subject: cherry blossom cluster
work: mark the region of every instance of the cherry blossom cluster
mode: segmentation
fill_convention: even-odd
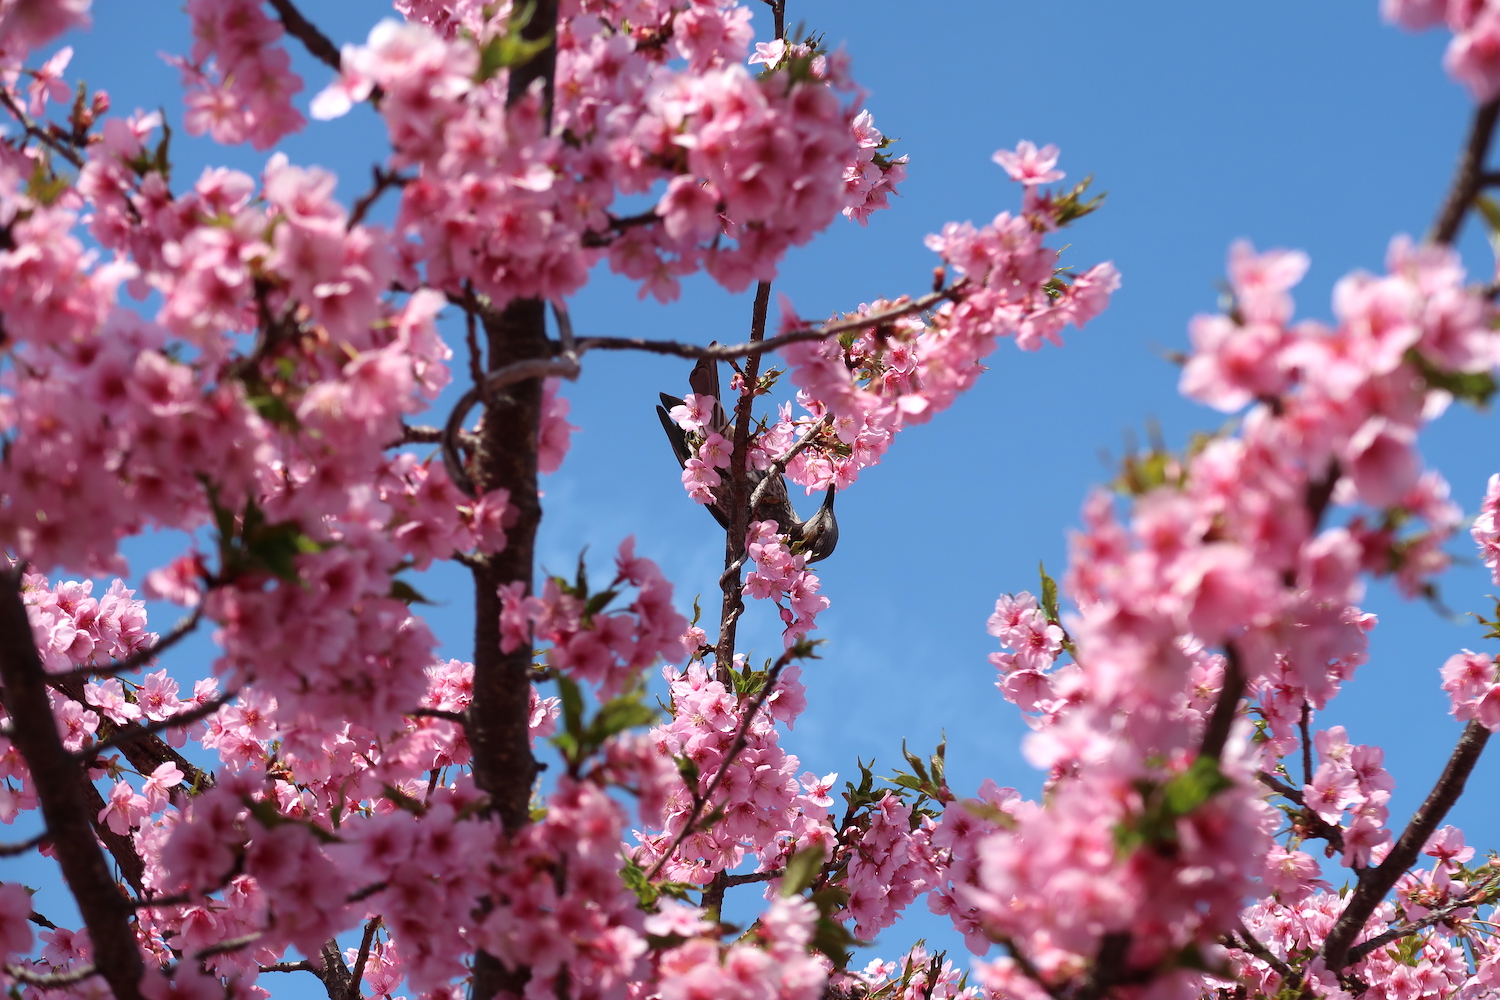
[[[743,593],[758,600],[770,600],[775,603],[784,626],[783,639],[788,647],[816,628],[816,616],[830,605],[828,599],[820,594],[821,580],[806,568],[806,554],[794,553],[786,536],[779,534],[775,522],[759,521],[751,524],[747,538],[746,551],[756,568],[746,576]]]
[[[592,262],[606,255],[613,269],[641,283],[641,294],[675,300],[682,277],[703,269],[732,291],[772,277],[786,248],[806,242],[842,211],[861,219],[886,203],[905,167],[879,152],[885,143],[866,113],[857,117],[837,93],[850,90],[842,58],[786,45],[758,79],[741,63],[752,39],[749,7],[696,0],[687,3],[564,3],[559,26],[554,106],[548,109],[540,92],[507,105],[507,70],[481,72],[483,46],[504,44],[513,9],[412,5],[413,21],[378,25],[365,45],[345,47],[339,80],[313,101],[315,117],[336,117],[377,92],[395,152],[395,165],[420,168],[404,189],[400,228],[419,242],[429,283],[456,290],[465,281],[500,305],[516,297],[561,298],[579,289]],[[655,209],[626,223],[610,214],[616,194],[642,194],[661,188]]]
[[[1133,498],[1126,520],[1105,493],[1090,499],[1066,584],[1077,611],[1069,617],[1023,593],[999,600],[989,630],[1013,651],[993,655],[1006,696],[1034,715],[1027,758],[1050,774],[1046,804],[1016,804],[992,814],[999,829],[954,849],[947,871],[954,888],[933,902],[971,936],[1015,943],[1024,959],[998,959],[985,975],[1028,994],[1067,982],[1114,947],[1121,969],[1150,969],[1163,990],[1193,990],[1200,974],[1177,958],[1184,947],[1213,950],[1234,931],[1244,897],[1316,877],[1316,865],[1304,852],[1272,846],[1275,816],[1256,773],[1285,773],[1281,760],[1299,747],[1298,731],[1363,661],[1372,617],[1358,611],[1361,573],[1392,574],[1412,593],[1448,563],[1440,547],[1461,521],[1439,476],[1423,472],[1415,435],[1465,384],[1459,376],[1495,368],[1497,342],[1487,301],[1466,286],[1453,252],[1393,242],[1386,277],[1352,274],[1334,292],[1337,327],[1292,322],[1289,290],[1307,269],[1306,257],[1281,251],[1258,255],[1241,243],[1229,255],[1233,306],[1227,315],[1194,319],[1183,392],[1228,412],[1251,406],[1237,434],[1213,438],[1185,457],[1129,461],[1119,486]],[[1337,728],[1316,734],[1320,765],[1293,794],[1302,836],[1337,836],[1344,863],[1359,871],[1378,861],[1392,836],[1385,826],[1391,783],[1378,748],[1356,746]],[[1456,698],[1477,702],[1493,682],[1492,659],[1444,670]],[[1258,746],[1231,713],[1242,696],[1266,719]],[[1324,527],[1328,512],[1352,507],[1347,524]]]
[[[605,608],[622,585],[637,587],[637,598],[626,610],[605,614],[602,607],[591,607],[600,595],[590,595],[583,580],[575,587],[556,577],[547,580],[539,597],[524,597],[523,588],[513,584],[502,592],[502,647],[509,652],[534,638],[547,642],[546,663],[570,677],[597,685],[602,696],[608,698],[628,688],[643,670],[660,659],[679,660],[684,656],[683,641],[688,621],[671,605],[672,588],[653,561],[635,555],[633,537],[622,542],[616,557],[616,576],[603,594]]]
[[[192,21],[194,43],[190,60],[181,60],[187,108],[185,123],[188,131],[195,135],[209,134],[219,144],[251,143],[258,150],[268,149],[288,134],[300,130],[306,123],[291,101],[303,89],[302,79],[290,70],[291,57],[279,43],[284,32],[281,22],[268,16],[257,0],[189,0],[187,11]]]
[[[799,760],[782,749],[776,723],[792,724],[807,705],[797,666],[785,668],[762,709],[746,719],[754,699],[742,696],[695,660],[680,673],[666,668],[673,715],[649,734],[654,753],[661,759],[683,761],[683,777],[675,777],[665,804],[660,832],[642,832],[635,859],[646,868],[660,862],[663,875],[669,880],[705,884],[718,872],[735,870],[748,858],[757,859],[759,871],[772,870],[800,849],[816,844],[831,848],[834,840],[828,792],[835,775],[820,779],[809,772],[798,778]],[[715,824],[701,824],[704,810],[696,807],[701,797],[716,789],[711,805],[723,814]]]
[[[1443,24],[1454,34],[1442,61],[1448,73],[1468,89],[1477,101],[1488,102],[1500,94],[1500,7],[1487,0],[1382,0],[1381,9],[1385,18],[1415,32]]]
[[[818,420],[832,419],[825,446],[806,450],[788,465],[788,476],[812,492],[834,483],[843,489],[856,479],[860,470],[877,463],[900,428],[925,422],[973,385],[999,338],[1012,335],[1023,350],[1036,350],[1044,340],[1060,344],[1059,331],[1069,323],[1081,327],[1101,312],[1119,283],[1119,274],[1108,262],[1071,277],[1056,265],[1059,252],[1044,245],[1044,236],[1088,209],[1078,203],[1079,191],[1059,197],[1037,195],[1036,186],[1064,176],[1050,167],[1056,163],[1056,147],[1045,147],[1047,171],[1006,167],[1027,191],[1027,209],[1017,216],[1004,211],[985,227],[951,223],[927,242],[957,279],[937,309],[926,315],[907,308],[912,300],[875,301],[842,318],[841,324],[886,313],[905,313],[838,338],[794,343],[783,352],[809,417],[794,422],[786,412],[761,446],[766,455],[788,446]],[[1030,143],[1023,143],[1018,153],[1005,153],[1003,164],[1037,155]],[[788,309],[782,323],[788,331],[804,325]]]
[[[1310,860],[1303,871],[1278,883],[1274,894],[1245,909],[1242,935],[1254,936],[1254,946],[1230,953],[1236,980],[1248,985],[1250,997],[1271,997],[1290,985],[1287,974],[1291,970],[1319,996],[1340,996],[1350,983],[1358,983],[1368,996],[1386,1000],[1425,996],[1484,997],[1500,985],[1493,939],[1481,930],[1480,904],[1490,902],[1495,880],[1492,865],[1466,866],[1476,853],[1451,825],[1434,833],[1423,852],[1435,860],[1431,868],[1408,872],[1398,883],[1393,901],[1381,903],[1360,936],[1378,942],[1387,931],[1421,922],[1432,929],[1415,938],[1398,938],[1371,949],[1347,971],[1342,982],[1316,960],[1321,944],[1344,906],[1341,895],[1320,887]],[[1474,964],[1465,956],[1465,946],[1473,951]]]

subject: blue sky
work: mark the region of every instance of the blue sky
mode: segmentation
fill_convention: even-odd
[[[1033,794],[1039,781],[1018,753],[1026,726],[994,689],[984,622],[999,592],[1035,588],[1038,560],[1061,572],[1068,531],[1090,486],[1108,479],[1128,435],[1157,419],[1174,446],[1223,419],[1176,396],[1177,369],[1159,354],[1185,348],[1188,318],[1214,307],[1230,241],[1306,249],[1314,263],[1297,295],[1300,316],[1327,317],[1331,284],[1352,268],[1379,270],[1391,235],[1423,232],[1443,194],[1472,109],[1465,93],[1441,73],[1441,35],[1412,36],[1380,23],[1374,2],[1327,4],[1272,0],[1257,3],[959,0],[930,4],[790,0],[788,16],[847,46],[877,124],[912,160],[901,195],[865,229],[840,221],[822,238],[790,255],[776,286],[808,317],[926,288],[935,259],[921,239],[950,219],[984,221],[1020,198],[989,155],[1022,139],[1059,144],[1070,182],[1092,172],[1109,197],[1104,209],[1067,232],[1070,263],[1116,262],[1125,282],[1109,311],[1061,348],[1024,355],[1003,344],[977,388],[930,424],[901,434],[885,461],[839,499],[839,552],[818,568],[832,606],[822,617],[823,659],[805,669],[811,709],[786,741],[810,769],[853,776],[858,756],[888,774],[904,740],[925,751],[947,731],[952,785],[968,793],[985,775]],[[627,534],[676,581],[681,607],[712,591],[723,551],[717,526],[685,496],[652,408],[658,390],[683,391],[688,365],[668,358],[589,356],[581,379],[564,389],[580,429],[565,467],[547,481],[540,561],[555,571],[571,568],[584,545],[600,565]],[[1366,605],[1381,615],[1370,660],[1324,720],[1349,725],[1352,741],[1381,743],[1397,782],[1392,823],[1411,813],[1459,734],[1438,684],[1437,666],[1461,646],[1479,647],[1479,632],[1374,587]],[[176,76],[154,53],[186,51],[186,17],[163,0],[96,0],[94,31],[76,38],[72,72],[112,91],[116,110],[161,107],[180,120]],[[571,305],[578,333],[731,340],[747,333],[751,301],[694,278],[673,307],[637,302],[633,288],[601,271]],[[1423,440],[1429,462],[1447,474],[1460,505],[1472,512],[1500,458],[1492,419],[1455,408]],[[293,161],[335,169],[346,200],[363,191],[385,134],[367,108],[333,124],[319,124],[282,145]],[[430,616],[448,655],[468,658],[467,575],[437,572],[422,588],[441,603]],[[301,8],[339,42],[360,41],[388,8],[352,0],[305,0]],[[1455,818],[1480,850],[1495,844],[1500,811],[1486,802],[1500,765],[1483,761]],[[177,132],[178,184],[187,183],[205,163],[229,163],[257,174],[267,155],[191,141]],[[1454,609],[1488,611],[1488,576],[1472,568],[1449,575],[1443,594]],[[1462,247],[1471,272],[1488,279],[1495,260],[1473,225]],[[883,955],[940,926],[926,915],[883,936]],[[779,651],[774,632],[753,626],[745,636],[762,656]],[[175,661],[187,673],[212,655],[202,640]],[[329,77],[294,50],[312,96]],[[766,9],[754,4],[761,39],[770,37]],[[135,545],[139,569],[160,547]],[[176,617],[165,608],[153,622],[164,631]]]

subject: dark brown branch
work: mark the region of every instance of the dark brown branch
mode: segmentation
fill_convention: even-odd
[[[1363,942],[1349,951],[1348,965],[1356,964],[1376,949],[1447,920],[1459,911],[1483,904],[1495,888],[1495,877],[1491,877],[1477,889],[1459,900],[1432,911],[1420,919],[1389,929],[1376,937]]]
[[[1467,143],[1460,156],[1454,178],[1428,238],[1431,243],[1450,244],[1456,239],[1465,218],[1484,182],[1485,171],[1484,165],[1500,111],[1500,99],[1495,99],[1481,106],[1475,113]]]
[[[1206,727],[1202,745],[1199,752],[1199,756],[1217,759],[1221,756],[1231,731],[1232,726],[1239,714],[1239,703],[1246,687],[1246,676],[1234,643],[1226,643],[1224,652],[1226,663],[1223,675],[1223,684],[1212,714]]]
[[[159,638],[155,643],[138,650],[121,660],[100,666],[81,667],[68,672],[49,675],[49,682],[55,686],[64,685],[72,681],[86,682],[101,677],[113,676],[136,669],[173,647],[195,631],[201,621],[203,612],[201,603],[189,616],[182,620],[167,636]]]
[[[49,839],[49,834],[44,830],[43,832],[25,841],[9,844],[0,844],[0,857],[15,857],[35,849]]]
[[[291,0],[267,0],[273,7],[287,32],[298,39],[312,56],[330,67],[336,72],[341,72],[341,56],[339,48],[313,24],[304,17]]]
[[[1401,876],[1408,871],[1431,835],[1463,792],[1466,782],[1490,737],[1490,731],[1477,721],[1471,721],[1466,727],[1441,776],[1383,862],[1377,867],[1367,870],[1348,899],[1343,911],[1325,940],[1323,955],[1329,970],[1338,973],[1350,963],[1349,955],[1354,939],[1375,909]]]
[[[352,1000],[359,997],[360,987],[368,960],[376,931],[381,926],[382,918],[378,916],[369,920],[366,924],[353,968],[350,974],[349,996]]]
[[[785,872],[782,867],[768,871],[737,875],[726,875],[723,881],[726,887],[765,882],[781,877]]]
[[[316,971],[310,962],[306,960],[292,962],[282,962],[271,965],[263,965],[258,968],[259,973],[285,973],[305,971],[316,974]]]
[[[732,345],[700,345],[640,338],[608,337],[593,337],[580,340],[577,348],[580,355],[591,350],[633,350],[696,359],[728,360],[759,355],[796,343],[829,338],[844,332],[878,325],[907,316],[927,311],[945,300],[957,299],[966,287],[966,279],[947,287],[877,313],[837,321],[819,326],[796,330],[767,339]]]
[[[1305,785],[1310,785],[1313,780],[1312,751],[1312,742],[1310,736],[1311,706],[1305,699],[1301,709],[1299,725],[1302,746],[1301,751]]]
[[[118,834],[99,818],[107,805],[100,791],[89,778],[86,770],[79,768],[76,779],[88,805],[95,834],[114,860],[121,874],[138,895],[145,892],[145,863],[129,834]]]
[[[21,568],[0,574],[0,680],[4,707],[11,720],[11,740],[24,759],[32,777],[46,827],[52,833],[54,854],[93,942],[95,963],[117,1000],[140,1000],[139,984],[144,967],[131,924],[132,912],[110,873],[94,836],[94,820],[79,780],[83,770],[61,742],[48,698],[45,670],[36,649],[20,587]]]
[[[392,187],[403,187],[413,179],[392,170],[388,171],[378,165],[372,168],[372,187],[354,203],[346,227],[349,231],[362,223],[370,210],[383,194]]]
[[[735,407],[729,485],[730,510],[729,527],[726,536],[725,573],[721,578],[721,603],[720,634],[715,649],[716,674],[721,683],[732,688],[729,678],[736,640],[738,618],[743,608],[739,567],[743,566],[749,518],[748,450],[754,403],[758,388],[760,352],[748,355],[742,374],[740,394]],[[771,284],[763,281],[758,284],[752,311],[750,344],[764,342],[768,314]]]
[[[21,107],[17,105],[8,92],[0,87],[0,102],[22,126],[25,133],[41,142],[76,168],[81,169],[83,165],[83,159],[75,149],[55,136],[52,132],[31,119]]]
[[[419,707],[404,713],[410,716],[420,718],[433,718],[448,721],[460,725],[467,725],[468,719],[464,714],[451,711],[432,708]]]
[[[442,441],[442,429],[435,427],[416,425],[403,425],[401,438],[386,447],[397,447],[408,444],[436,444]]]
[[[1104,934],[1100,942],[1099,951],[1088,977],[1074,996],[1074,1000],[1098,1000],[1109,992],[1110,988],[1122,980],[1131,940],[1130,933],[1117,931]]]
[[[1238,927],[1238,935],[1230,935],[1227,942],[1229,946],[1237,948],[1250,954],[1272,968],[1281,978],[1284,984],[1295,988],[1300,982],[1301,976],[1273,953],[1241,922]]]
[[[1300,790],[1264,772],[1258,772],[1257,777],[1261,783],[1287,798],[1303,809],[1303,823],[1309,835],[1323,839],[1340,852],[1344,850],[1342,827],[1328,823],[1313,811],[1306,808],[1304,796]],[[1363,868],[1355,868],[1356,874],[1363,872]]]
[[[113,749],[166,730],[191,724],[212,715],[236,698],[239,691],[232,690],[199,705],[193,709],[142,725],[123,726],[107,739],[84,748],[75,755],[76,759],[90,761],[103,752]]]
[[[325,990],[330,1000],[358,1000],[358,991],[351,974],[336,940],[331,939],[323,943],[319,956],[322,961],[322,968],[315,971],[324,984]]]

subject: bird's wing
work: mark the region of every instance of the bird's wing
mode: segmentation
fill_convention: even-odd
[[[718,362],[704,357],[696,363],[689,376],[690,387],[695,394],[711,396],[715,401],[715,408],[709,429],[726,437],[730,436],[730,420],[722,405],[721,391]],[[718,342],[711,342],[711,347]]]
[[[661,403],[656,409],[661,424],[668,438],[680,466],[685,467],[686,461],[694,456],[688,444],[684,430],[673,422],[668,412],[671,408],[684,405],[682,400],[664,393],[659,393]]]

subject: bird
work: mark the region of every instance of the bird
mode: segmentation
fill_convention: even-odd
[[[823,560],[833,553],[840,536],[834,510],[835,486],[830,485],[818,510],[806,521],[802,520],[791,503],[782,473],[775,472],[749,520],[771,520],[777,524],[779,533],[787,535],[795,550],[804,553],[809,564]],[[722,405],[717,360],[703,358],[697,362],[689,376],[689,384],[693,393],[714,399],[714,406],[708,429],[732,440],[733,429]],[[685,401],[662,391],[656,411],[680,467],[685,468],[688,460],[696,456],[696,446],[689,440],[687,432],[671,419],[669,412],[672,408],[685,405]],[[729,485],[727,481],[713,490],[714,502],[706,506],[720,527],[731,531],[733,522]],[[767,470],[747,469],[747,487],[751,495],[766,479]]]

